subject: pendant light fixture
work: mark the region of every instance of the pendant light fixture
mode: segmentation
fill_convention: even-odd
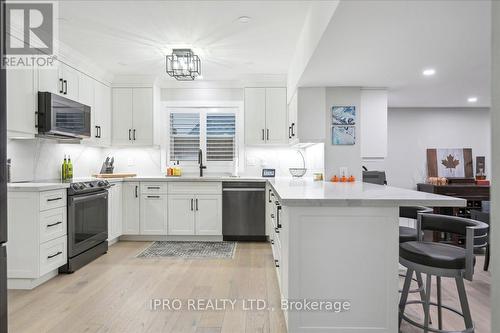
[[[199,57],[193,53],[192,49],[173,49],[172,54],[166,56],[166,70],[167,74],[173,77],[177,80],[182,81],[190,81],[194,80],[201,75],[201,62]]]

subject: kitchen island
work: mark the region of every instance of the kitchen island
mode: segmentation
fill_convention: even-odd
[[[330,301],[337,305],[348,304],[340,310],[284,310],[289,332],[383,332],[392,333],[398,331],[398,285],[399,207],[419,205],[443,207],[447,206],[460,207],[466,204],[465,200],[391,187],[358,182],[346,183],[315,182],[307,180],[278,180],[269,181],[268,212],[274,228],[270,236],[276,263],[282,298],[288,307],[292,301],[299,301],[296,306],[303,306],[308,301]]]

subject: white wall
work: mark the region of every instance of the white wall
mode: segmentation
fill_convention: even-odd
[[[362,163],[372,170],[386,170],[388,183],[393,186],[414,189],[419,182],[424,182],[427,176],[426,155],[426,148],[472,148],[474,161],[476,156],[486,156],[486,172],[489,178],[491,174],[490,116],[489,110],[484,108],[440,108],[436,109],[430,108],[389,108],[388,119],[388,154],[386,160],[366,160]]]
[[[302,159],[296,148],[286,147],[247,147],[245,151],[245,171],[239,174],[242,176],[248,176],[252,177],[261,176],[262,168],[271,168],[276,170],[276,177],[291,177],[289,168],[303,168],[303,163]],[[313,172],[324,172],[323,144],[317,144],[300,150],[304,156],[307,172],[305,177],[312,177]]]
[[[12,181],[23,181],[53,179],[60,179],[61,172],[61,166],[65,154],[70,155],[72,160],[74,177],[89,177],[93,174],[99,172],[102,164],[102,156],[101,149],[77,144],[59,144],[51,140],[36,139],[34,140],[8,140],[7,151],[8,158],[12,158]]]
[[[326,139],[324,149],[325,163],[325,179],[329,179],[334,175],[339,175],[339,167],[348,167],[348,172],[359,180],[361,179],[361,158],[360,143],[361,139],[359,127],[360,121],[360,111],[361,89],[356,87],[336,87],[334,88],[326,88],[326,98],[325,123]],[[333,106],[355,106],[357,111],[356,122],[356,141],[355,145],[331,145],[331,127],[332,121],[330,108]]]
[[[336,0],[334,1],[325,1],[319,2],[310,8],[306,18],[301,32],[299,36],[294,54],[291,61],[287,75],[288,103],[295,92],[298,83],[308,63],[324,33],[340,1]]]

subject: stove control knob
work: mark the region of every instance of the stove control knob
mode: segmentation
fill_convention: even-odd
[[[106,182],[104,181],[99,181],[98,184],[99,187],[102,187],[106,186]]]
[[[79,189],[79,185],[77,184],[72,184],[72,188],[75,190],[78,190]]]
[[[80,183],[79,182],[79,187],[81,190],[85,189],[86,186],[84,185],[86,184]]]

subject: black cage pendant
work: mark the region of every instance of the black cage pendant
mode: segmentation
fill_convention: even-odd
[[[173,77],[177,80],[182,81],[190,81],[201,75],[201,62],[199,57],[193,53],[192,49],[173,49],[172,54],[166,56],[166,70],[167,74]]]

